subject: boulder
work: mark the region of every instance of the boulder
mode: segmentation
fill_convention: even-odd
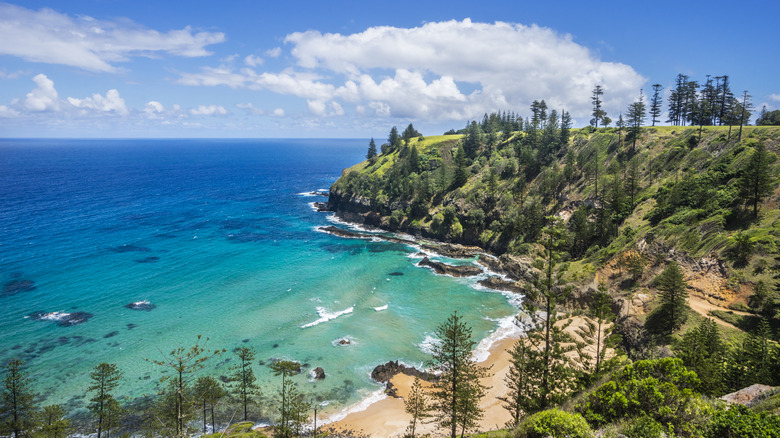
[[[432,268],[437,273],[443,275],[449,275],[455,277],[466,277],[478,275],[482,273],[482,271],[479,267],[466,265],[467,266],[455,266],[432,260],[425,256],[418,264],[420,266],[424,266]]]
[[[313,379],[316,380],[321,380],[325,378],[326,376],[325,372],[324,372],[323,368],[319,367],[317,367],[312,370]]]
[[[755,384],[732,393],[720,397],[720,399],[732,404],[740,404],[748,407],[752,407],[763,399],[773,394],[775,390],[771,386],[760,384]]]

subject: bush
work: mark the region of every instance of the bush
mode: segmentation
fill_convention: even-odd
[[[740,405],[734,405],[729,408],[721,408],[716,411],[704,436],[708,438],[733,437],[748,438],[780,438],[780,416],[774,415],[770,415],[764,412],[756,413],[744,406]]]
[[[664,436],[664,429],[662,425],[651,418],[647,416],[643,416],[638,419],[627,423],[622,429],[622,433],[631,438],[658,438]]]
[[[558,438],[589,438],[593,436],[592,431],[583,417],[579,414],[566,412],[559,409],[550,409],[530,416],[522,422],[515,432],[515,438],[545,438],[549,437]]]

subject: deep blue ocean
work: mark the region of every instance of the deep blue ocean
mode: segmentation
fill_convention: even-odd
[[[15,357],[25,360],[36,390],[45,397],[45,403],[63,403],[70,409],[82,408],[90,370],[100,362],[114,362],[125,373],[118,393],[133,397],[154,394],[162,369],[148,362],[178,347],[192,347],[198,334],[210,338],[206,347],[229,350],[222,357],[209,361],[203,373],[225,376],[235,361],[230,351],[239,346],[252,346],[259,352],[255,371],[266,394],[275,392],[279,383],[266,366],[276,357],[299,361],[307,372],[295,377],[301,389],[325,400],[333,412],[381,395],[381,388],[368,377],[374,366],[392,359],[418,365],[426,361],[434,329],[456,309],[474,328],[475,340],[496,338],[498,329],[516,310],[504,295],[479,289],[473,279],[452,279],[416,266],[418,249],[393,243],[337,238],[316,229],[337,222],[331,213],[316,212],[310,203],[326,199],[306,192],[328,189],[346,167],[363,160],[368,142],[361,140],[0,140],[0,349],[1,363]],[[320,366],[327,372],[326,380],[310,382],[307,370]]]

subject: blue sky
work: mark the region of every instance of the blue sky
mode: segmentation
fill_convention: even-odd
[[[0,137],[385,137],[391,126],[412,123],[425,135],[434,135],[481,117],[484,112],[510,110],[527,116],[531,101],[544,98],[550,107],[570,111],[578,127],[588,123],[591,90],[597,83],[605,88],[605,109],[614,119],[644,90],[659,82],[669,91],[678,72],[703,82],[707,76],[729,75],[734,93],[749,91],[757,108],[780,109],[780,55],[775,48],[780,40],[780,3],[763,1],[653,2],[398,1],[390,2],[346,1],[148,1],[100,0],[0,2]]]

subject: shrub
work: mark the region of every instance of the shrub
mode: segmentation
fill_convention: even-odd
[[[515,438],[545,438],[549,437],[556,438],[589,438],[593,436],[592,431],[583,417],[579,414],[566,412],[559,409],[552,409],[540,412],[529,417],[522,422],[515,432]]]
[[[717,410],[713,416],[708,429],[704,436],[708,438],[734,437],[747,438],[780,438],[780,416],[774,415],[770,415],[764,412],[756,413],[744,406],[740,405],[734,405],[729,408],[722,408]]]
[[[622,428],[622,433],[629,437],[636,438],[658,438],[664,436],[664,429],[662,425],[651,418],[647,416],[643,416],[638,419],[630,421]]]

